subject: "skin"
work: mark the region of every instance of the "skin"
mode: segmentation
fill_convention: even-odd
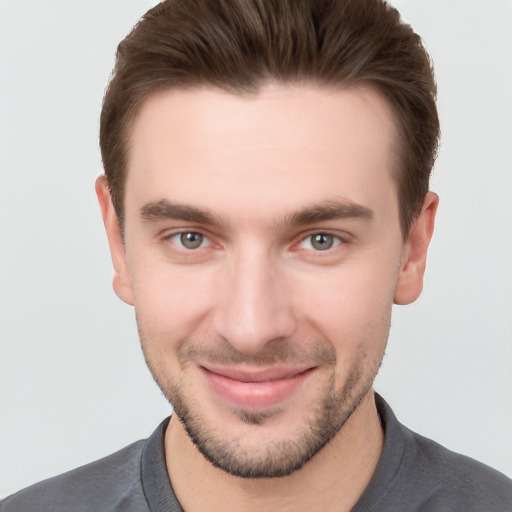
[[[144,354],[153,375],[176,409],[164,438],[168,470],[176,495],[185,510],[350,510],[368,484],[381,452],[383,437],[371,387],[385,351],[393,302],[406,305],[419,297],[438,199],[430,192],[405,242],[398,218],[396,132],[394,119],[386,100],[370,88],[328,89],[313,85],[268,84],[255,96],[236,96],[214,89],[172,90],[148,98],[133,124],[125,198],[124,244],[104,176],[97,180],[97,190],[115,267],[114,288],[120,299],[135,306]],[[264,470],[285,476],[264,479]],[[320,430],[323,443],[313,439],[313,430]],[[200,453],[190,436],[203,445]]]

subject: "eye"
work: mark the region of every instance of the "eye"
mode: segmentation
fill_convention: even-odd
[[[200,233],[196,232],[182,232],[173,235],[169,238],[173,243],[179,247],[183,248],[187,250],[192,250],[204,247],[208,245],[209,243],[208,239]]]
[[[305,249],[317,251],[326,251],[342,243],[342,241],[339,237],[326,233],[316,233],[309,236],[302,241],[299,245],[300,248]]]

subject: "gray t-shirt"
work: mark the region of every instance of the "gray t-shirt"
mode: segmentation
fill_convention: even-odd
[[[512,481],[500,473],[467,457],[453,453],[438,444],[415,433],[399,423],[388,405],[380,396],[375,396],[385,432],[383,451],[374,475],[352,512],[512,512]],[[165,419],[148,440],[137,442],[105,458],[26,488],[0,502],[0,512],[180,512],[181,508],[175,496],[167,474],[164,455],[163,438],[169,419]]]

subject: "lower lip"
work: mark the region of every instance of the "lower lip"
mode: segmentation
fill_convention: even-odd
[[[304,382],[314,370],[314,368],[286,378],[262,382],[244,382],[226,377],[201,367],[211,389],[220,397],[235,407],[254,410],[263,410],[278,406],[292,395]]]

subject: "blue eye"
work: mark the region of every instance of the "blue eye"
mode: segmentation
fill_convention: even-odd
[[[341,239],[333,235],[326,233],[316,233],[306,238],[301,242],[300,247],[306,249],[311,249],[315,251],[325,251],[330,249],[342,243]]]
[[[200,233],[194,232],[182,232],[174,235],[170,238],[175,244],[184,248],[188,250],[192,250],[200,248],[206,246],[208,242],[207,238]]]

